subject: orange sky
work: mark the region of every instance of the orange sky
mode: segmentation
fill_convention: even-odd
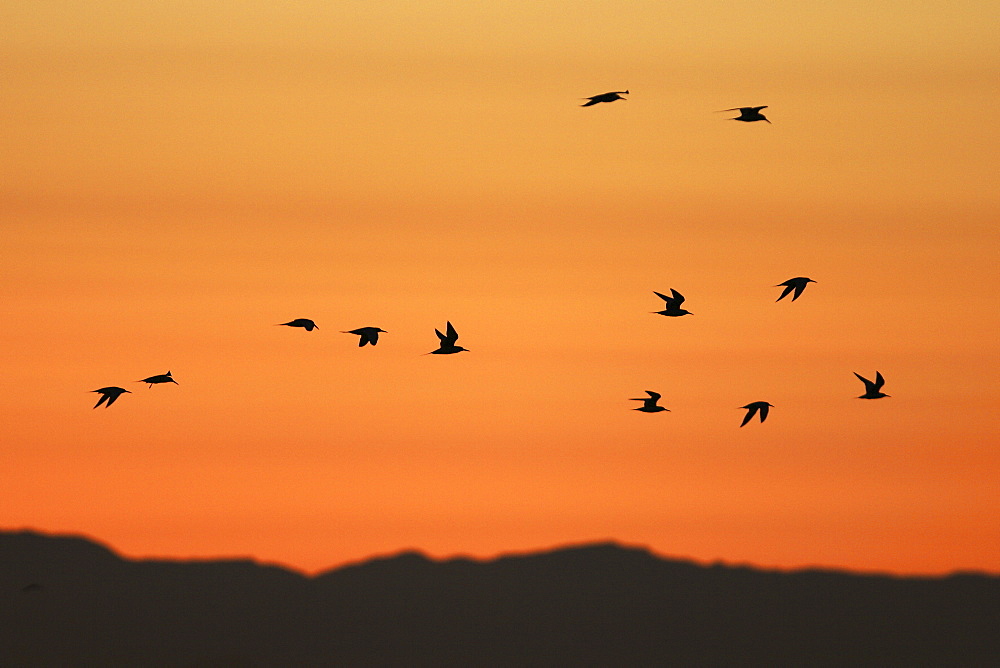
[[[809,564],[911,573],[973,568],[1000,572],[1000,346],[997,157],[1000,146],[996,3],[804,3],[620,2],[366,3],[203,3],[65,2],[56,9],[16,0],[0,11],[0,70],[5,74],[0,146],[2,442],[0,526],[87,533],[132,556],[248,555],[311,570],[402,548],[481,555],[606,538],[644,544],[663,554],[791,567]],[[449,319],[471,353],[424,357]],[[728,122],[716,109],[765,103],[772,125]],[[799,275],[817,280],[798,301],[774,303],[778,282]],[[672,287],[688,297],[689,318],[650,316]],[[854,371],[872,377],[883,372],[890,399],[863,402]],[[759,399],[776,405],[766,423],[738,428],[742,405]],[[640,414],[627,399],[656,389],[671,413]],[[373,350],[338,331],[368,325],[389,330]],[[629,88],[629,101],[580,109],[580,97]],[[133,390],[106,411],[88,391],[108,384]],[[135,380],[170,369],[180,384],[149,389]],[[272,324],[311,317],[321,328],[309,333]]]

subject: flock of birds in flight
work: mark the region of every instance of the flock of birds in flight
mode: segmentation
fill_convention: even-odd
[[[457,344],[458,334],[450,321],[447,321],[445,333],[435,329],[439,342],[438,348],[425,354],[447,355],[469,350]],[[685,297],[672,288],[670,296],[654,291],[654,294],[665,302],[664,309],[653,313],[669,317],[677,317],[693,314],[680,306],[685,302]],[[791,293],[793,302],[800,297],[808,284],[816,281],[806,277],[794,277],[776,285],[785,288],[776,301],[780,301]],[[890,396],[881,391],[885,381],[881,373],[877,371],[874,382],[854,372],[855,376],[864,383],[865,393],[857,398],[876,399]],[[761,112],[767,105],[752,107],[742,107],[720,110],[720,112],[739,111],[740,115],[729,120],[748,122],[763,121],[771,123]],[[772,405],[765,401],[755,401],[741,407],[747,411],[740,425],[745,426],[757,414],[761,423],[765,421]],[[363,327],[341,332],[359,336],[359,347],[378,344],[379,334],[388,332],[377,327]],[[647,397],[629,399],[633,401],[642,401],[643,405],[633,410],[647,413],[670,412],[667,408],[657,404],[662,394],[646,389]],[[94,409],[102,405],[108,407],[129,390],[115,385],[92,390],[101,395]],[[630,93],[626,90],[609,92],[585,98],[584,107],[628,99],[621,96]],[[155,384],[176,383],[169,370],[164,374],[154,375],[135,382],[146,382],[150,388]],[[298,318],[278,325],[302,328],[309,332],[319,327],[312,319]]]
[[[689,310],[680,308],[686,298],[672,288],[670,296],[654,291],[654,294],[665,302],[665,309],[652,313],[669,317],[677,317],[692,314]],[[808,277],[795,277],[774,286],[784,288],[776,302],[780,301],[792,293],[791,301],[795,301],[803,292],[808,284],[817,282]],[[885,382],[881,372],[876,372],[876,381],[871,381],[855,372],[855,376],[865,384],[865,393],[857,398],[876,399],[890,396],[880,391]],[[760,422],[764,422],[768,416],[769,410],[773,405],[765,401],[755,401],[741,407],[747,411],[739,427],[745,426],[755,415],[759,415]],[[642,401],[643,405],[633,410],[650,413],[669,411],[666,407],[659,406],[658,402],[662,395],[650,390],[646,390],[648,397],[642,398],[631,398],[632,401]]]
[[[768,106],[764,106],[732,108],[718,111],[718,113],[730,111],[740,111],[740,116],[730,119],[745,122],[764,121],[770,124],[771,123],[760,111]],[[581,106],[586,107],[592,106],[601,103],[609,103],[618,100],[628,100],[623,95],[629,94],[628,90],[623,91],[613,91],[582,99],[589,100]]]

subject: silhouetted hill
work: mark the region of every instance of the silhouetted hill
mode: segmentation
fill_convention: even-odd
[[[786,573],[660,559],[644,550],[611,544],[598,544],[480,562],[464,558],[438,562],[412,552],[343,567],[311,578],[277,567],[246,561],[129,561],[87,539],[20,532],[0,535],[0,666],[467,666],[783,665],[995,666],[1000,654],[1000,578],[970,573],[938,578],[903,578],[811,570]]]

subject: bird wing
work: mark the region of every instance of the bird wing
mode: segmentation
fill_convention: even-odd
[[[367,339],[370,344],[374,346],[377,342],[379,337],[379,332],[374,330],[367,333]]]
[[[877,371],[873,389],[877,392],[881,390],[881,388],[884,384],[884,379],[880,372]]]
[[[768,415],[769,407],[766,403],[760,406],[760,422],[764,422]]]
[[[661,292],[657,292],[655,289],[652,293],[667,303],[668,307],[675,299],[666,295]]]
[[[443,344],[446,340],[446,335],[441,333],[440,331],[435,328],[435,332],[437,336]]]
[[[679,307],[685,301],[685,297],[675,290],[671,289],[672,298],[673,306]]]
[[[768,107],[766,106],[768,105],[764,105],[762,106],[743,108],[740,109],[741,111],[746,110],[752,112],[758,112],[763,109]]]
[[[587,98],[583,98],[591,101],[581,106],[589,106],[593,104],[604,102],[610,102],[619,99],[621,94],[627,94],[629,91],[612,91]]]
[[[865,384],[866,390],[867,391],[870,389],[874,389],[875,384],[871,381],[865,378],[856,372],[854,372],[854,375]]]
[[[806,282],[801,282],[794,285],[794,293],[792,301],[794,301],[801,295],[804,290],[806,286]]]
[[[744,426],[750,421],[757,411],[757,406],[752,406],[747,408],[746,406],[747,412],[742,421],[740,427]]]
[[[785,297],[792,291],[794,286],[788,284],[784,289],[779,297],[776,301],[781,301]],[[778,285],[786,285],[785,283]],[[794,302],[794,297],[793,300]]]
[[[447,339],[452,345],[456,342],[458,338],[458,334],[452,324],[448,320],[446,329],[447,335]]]
[[[673,298],[665,295],[661,293],[654,291],[654,294],[665,301],[668,306],[673,300]]]
[[[656,392],[652,391],[646,390],[646,392],[649,396],[649,400],[653,405],[660,399],[662,395]]]

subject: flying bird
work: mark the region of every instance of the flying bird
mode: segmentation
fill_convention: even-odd
[[[363,327],[357,329],[341,332],[358,335],[360,336],[359,347],[362,347],[368,344],[376,345],[378,341],[379,333],[386,333],[386,331],[376,327]]]
[[[856,398],[869,399],[876,399],[890,396],[880,391],[885,381],[881,373],[877,371],[874,383],[854,371],[854,375],[864,383],[865,387],[865,393]]]
[[[177,384],[177,382],[173,379],[170,370],[166,374],[154,375],[136,382],[141,382],[148,383],[151,388],[153,384],[166,383],[172,383]]]
[[[776,301],[780,301],[794,290],[794,293],[791,301],[795,301],[802,293],[809,282],[817,282],[812,279],[805,277],[797,277],[788,280],[775,286],[776,287],[784,286],[784,289],[779,297]]]
[[[765,121],[770,124],[770,122],[764,115],[760,113],[761,109],[767,108],[767,105],[762,106],[752,107],[744,107],[721,110],[718,113],[729,111],[740,111],[740,116],[728,120],[733,120],[746,122]]]
[[[657,296],[665,301],[665,306],[664,310],[658,311],[653,313],[671,317],[677,317],[693,313],[679,307],[685,301],[685,297],[675,290],[671,288],[671,296],[667,296],[661,293],[654,291]]]
[[[589,101],[580,106],[586,107],[601,103],[609,103],[620,99],[627,100],[620,95],[629,94],[628,90],[624,91],[610,92],[582,99],[590,100]]]
[[[117,400],[120,395],[124,393],[130,393],[129,391],[123,388],[115,386],[108,386],[93,391],[101,394],[100,399],[94,407],[95,409],[103,403],[108,407]]]
[[[657,405],[658,400],[661,398],[661,394],[647,390],[646,392],[649,396],[646,398],[629,398],[633,401],[640,401],[644,402],[643,405],[632,410],[650,413],[665,411],[670,411],[664,407]]]
[[[294,327],[301,327],[308,331],[312,331],[313,329],[318,327],[313,320],[305,318],[299,318],[285,323],[280,323],[279,325]]]
[[[753,417],[753,416],[759,412],[760,418],[760,422],[763,423],[768,416],[769,408],[774,406],[764,401],[757,401],[746,405],[740,408],[748,410],[740,426],[741,427],[745,426]]]
[[[439,330],[435,329],[435,332],[440,342],[438,349],[425,354],[452,354],[468,350],[463,347],[455,345],[458,338],[458,334],[449,320],[446,327],[446,333],[442,334]]]

